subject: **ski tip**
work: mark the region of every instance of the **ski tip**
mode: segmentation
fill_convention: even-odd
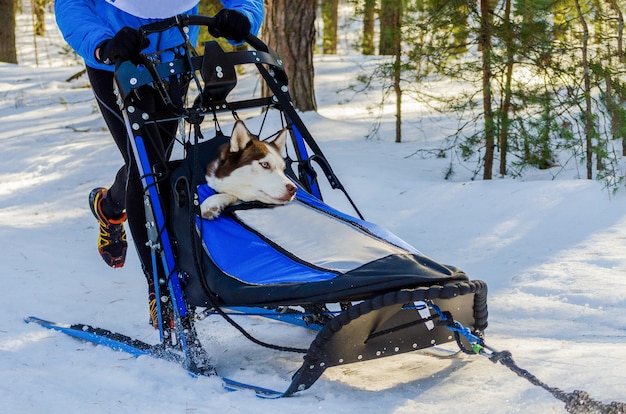
[[[27,323],[34,323],[42,326],[48,328],[55,329],[66,328],[70,326],[68,325],[62,324],[43,319],[33,316],[29,316],[25,318],[24,317],[24,322]]]
[[[284,397],[285,393],[249,384],[244,383],[227,378],[221,377],[224,389],[231,391],[239,391],[244,390],[253,391],[257,397],[265,399],[276,399]]]
[[[27,316],[29,317],[25,317],[24,320],[25,323],[29,323],[33,322],[36,323],[40,323],[45,322],[45,321],[39,318],[32,316]]]

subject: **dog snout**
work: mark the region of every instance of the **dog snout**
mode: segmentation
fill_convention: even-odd
[[[297,188],[294,184],[290,183],[286,183],[286,185],[285,185],[287,193],[292,196],[296,194]]]

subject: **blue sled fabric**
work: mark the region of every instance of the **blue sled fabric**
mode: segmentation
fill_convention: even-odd
[[[304,191],[299,189],[294,202],[269,208],[239,209],[235,206],[230,214],[224,214],[215,220],[196,219],[196,224],[206,252],[221,271],[244,283],[260,285],[328,281],[371,262],[393,255],[420,254],[416,250],[394,235],[375,225],[346,215],[322,203]],[[200,203],[215,192],[205,184],[198,187]]]

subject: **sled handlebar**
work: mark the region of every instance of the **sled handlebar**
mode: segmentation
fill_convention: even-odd
[[[215,18],[211,16],[191,15],[181,14],[152,23],[139,27],[140,32],[144,38],[149,34],[153,33],[162,32],[174,27],[197,26],[213,27],[216,23]],[[267,45],[257,37],[249,33],[245,38],[244,41],[257,50],[267,52],[268,50]]]

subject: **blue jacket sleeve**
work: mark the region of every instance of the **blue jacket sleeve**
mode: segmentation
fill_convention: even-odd
[[[96,4],[93,0],[55,0],[54,6],[55,10],[56,22],[65,40],[71,48],[75,50],[77,54],[85,59],[87,64],[95,62],[94,51],[101,42],[114,36],[116,32],[110,27],[103,24],[97,13]]]
[[[264,0],[221,0],[224,8],[231,9],[238,11],[245,15],[250,20],[251,26],[251,33],[257,36],[264,18]]]

